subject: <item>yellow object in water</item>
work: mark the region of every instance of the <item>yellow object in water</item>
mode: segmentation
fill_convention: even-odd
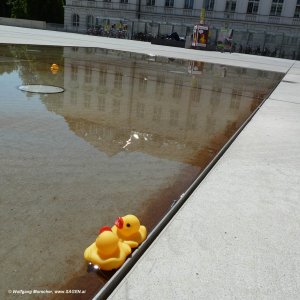
[[[59,66],[56,64],[52,64],[50,68],[51,72],[54,74],[56,74],[59,70]]]
[[[128,244],[131,248],[135,248],[145,240],[147,235],[147,231],[145,226],[141,225],[139,220],[136,216],[132,215],[127,215],[123,217],[118,217],[115,222],[115,224],[112,228],[112,232],[116,234],[124,243]]]
[[[131,252],[131,248],[125,243],[120,240],[115,233],[105,227],[105,231],[103,231],[99,234],[95,242],[87,248],[84,253],[84,258],[88,261],[95,265],[99,266],[100,270],[110,270],[119,268],[125,261],[127,257]]]

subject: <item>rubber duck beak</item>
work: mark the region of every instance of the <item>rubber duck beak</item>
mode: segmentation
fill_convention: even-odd
[[[115,224],[118,229],[122,229],[123,227],[124,221],[122,217],[118,217],[115,222],[114,224]]]

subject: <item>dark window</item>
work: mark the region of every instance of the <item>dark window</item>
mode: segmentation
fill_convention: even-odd
[[[165,2],[165,6],[168,7],[173,7],[174,5],[174,0],[166,0]]]
[[[185,0],[184,7],[184,9],[192,9],[194,4],[194,0]]]
[[[73,65],[72,63],[71,68],[71,80],[76,81],[77,81],[78,67],[77,65]]]
[[[173,97],[176,98],[180,98],[182,94],[183,81],[182,78],[177,77],[176,79],[175,77],[173,92]]]
[[[87,18],[87,26],[88,28],[94,26],[94,17],[92,15],[88,15]]]
[[[140,73],[139,84],[139,92],[144,93],[146,91],[147,87],[147,83],[148,79],[147,80],[147,75],[143,73]]]
[[[78,14],[73,14],[72,17],[72,22],[73,26],[74,26],[78,27],[79,25],[79,21],[80,19]]]
[[[273,0],[272,3],[272,4],[270,12],[270,16],[280,16],[282,11],[283,1],[284,0]]]
[[[91,95],[89,94],[85,94],[84,97],[84,108],[88,108],[86,109],[90,108],[91,102]]]
[[[144,118],[144,115],[145,107],[144,103],[137,103],[137,107],[136,114],[137,118]]]
[[[122,80],[123,76],[122,72],[118,71],[115,73],[114,86],[114,87],[121,90],[122,88]]]
[[[100,69],[99,74],[99,84],[101,87],[105,87],[106,83],[107,71],[106,69]]]
[[[147,6],[155,6],[155,0],[147,0],[146,3]]]
[[[295,9],[294,18],[300,18],[300,0],[297,0],[297,3]]]
[[[84,79],[86,83],[91,83],[92,79],[92,70],[91,66],[86,66],[85,69],[85,79]]]
[[[216,1],[212,0],[206,0],[205,9],[209,11],[213,11],[214,7],[214,2]]]
[[[257,14],[259,5],[259,0],[249,0],[247,10],[247,14]]]
[[[161,121],[162,109],[162,108],[158,106],[159,107],[154,107],[153,112],[153,116],[152,120],[157,122]]]
[[[113,114],[119,114],[120,112],[120,103],[121,105],[120,100],[119,98],[114,98],[113,101],[112,106],[112,110]]]
[[[230,0],[226,1],[226,4],[225,11],[230,12],[235,12],[236,6],[236,1],[228,1]]]
[[[98,96],[98,110],[101,111],[105,111],[105,97],[103,96]]]
[[[165,77],[163,75],[159,75],[157,76],[156,87],[156,94],[161,95],[163,95],[164,91]],[[159,100],[159,97],[156,97],[157,100]]]
[[[176,127],[178,125],[179,117],[179,112],[176,110],[172,109],[171,111],[170,109],[170,117],[169,124],[172,126]]]

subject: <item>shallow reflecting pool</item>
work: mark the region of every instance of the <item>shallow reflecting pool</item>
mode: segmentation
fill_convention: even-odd
[[[0,163],[1,173],[0,182],[1,270],[1,299],[9,298],[7,290],[84,289],[86,298],[90,298],[111,275],[88,273],[82,251],[95,240],[99,228],[105,225],[112,225],[116,217],[130,213],[137,214],[150,231],[170,208],[174,200],[180,197],[226,142],[280,81],[282,74],[198,62],[164,58],[104,49],[2,45],[0,49]],[[64,89],[62,93],[33,93],[20,90],[19,87],[29,85],[52,86]]]

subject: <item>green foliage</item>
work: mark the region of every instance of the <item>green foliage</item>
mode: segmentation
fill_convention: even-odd
[[[11,17],[16,18],[27,18],[27,1],[25,0],[9,0],[8,3],[11,7]]]
[[[9,74],[18,69],[17,68],[15,61],[15,57],[14,59],[11,49],[11,46],[7,45],[9,46],[6,46],[0,47],[0,55],[2,62],[1,64],[0,62],[0,75],[2,75],[6,73]]]
[[[11,9],[11,17],[18,18],[22,18],[27,19],[44,21],[52,23],[63,23],[64,17],[64,0],[42,0],[44,1],[38,0],[8,0],[7,3]]]

